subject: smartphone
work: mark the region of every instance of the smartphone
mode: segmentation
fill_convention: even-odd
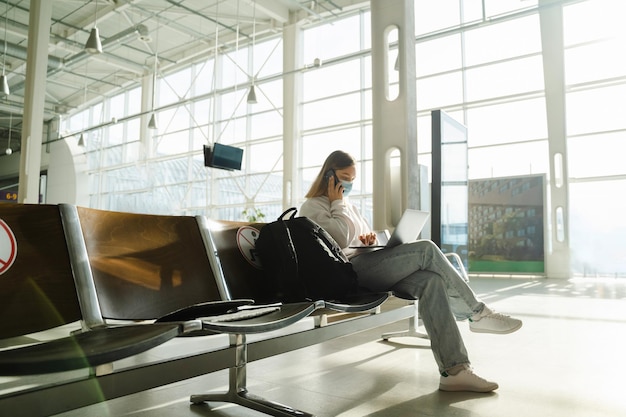
[[[332,176],[335,180],[335,185],[339,184],[340,182],[340,181],[336,175],[335,171],[332,169],[329,170],[324,173],[324,177],[328,182]]]

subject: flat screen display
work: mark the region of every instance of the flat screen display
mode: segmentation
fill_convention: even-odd
[[[243,149],[223,144],[215,143],[212,147],[210,146],[204,145],[204,156],[205,166],[228,170],[239,170],[241,169],[243,154]]]

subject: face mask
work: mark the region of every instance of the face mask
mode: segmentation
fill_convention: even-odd
[[[343,194],[344,196],[348,196],[352,189],[353,183],[354,182],[342,181],[341,180],[341,184],[343,188]]]

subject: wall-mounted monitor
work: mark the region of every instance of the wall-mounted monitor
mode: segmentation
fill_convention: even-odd
[[[215,143],[213,146],[203,145],[204,157],[204,162],[205,166],[227,170],[239,170],[241,169],[243,154],[243,149],[218,143]]]

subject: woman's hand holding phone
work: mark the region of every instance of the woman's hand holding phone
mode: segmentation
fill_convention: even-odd
[[[343,200],[343,188],[340,182],[336,181],[336,176],[331,176],[328,181],[328,197],[331,202],[335,200]]]
[[[328,197],[331,202],[335,200],[343,200],[343,187],[341,183],[335,174],[334,170],[330,170],[325,173],[325,177],[328,183],[328,188],[327,193]]]

